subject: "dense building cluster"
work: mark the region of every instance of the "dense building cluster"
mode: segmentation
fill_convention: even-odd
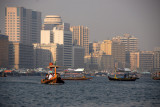
[[[42,25],[41,18],[41,13],[30,9],[26,9],[22,7],[6,7],[5,12],[5,35],[0,34],[0,68],[8,68],[13,69],[28,68],[26,69],[35,68],[46,68],[49,62],[56,62],[57,65],[61,66],[65,69],[66,68],[84,68],[87,70],[104,70],[109,71],[114,69],[115,67],[120,68],[124,68],[126,67],[132,70],[149,71],[153,71],[160,70],[160,48],[156,48],[152,51],[140,51],[138,48],[138,38],[134,37],[133,35],[127,34],[122,35],[113,37],[111,40],[106,40],[95,42],[89,43],[89,28],[81,25],[72,26],[68,23],[63,22],[60,16],[54,15],[48,15],[44,18],[44,22]]]

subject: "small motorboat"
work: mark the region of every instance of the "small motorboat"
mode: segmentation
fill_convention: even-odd
[[[55,85],[64,84],[64,82],[61,78],[59,73],[56,73],[56,68],[58,68],[60,67],[52,64],[54,63],[50,63],[48,67],[49,69],[50,67],[51,72],[53,67],[55,71],[55,73],[50,73],[50,75],[55,75],[49,79],[48,78],[42,79],[41,78],[41,82],[42,84],[46,84]]]

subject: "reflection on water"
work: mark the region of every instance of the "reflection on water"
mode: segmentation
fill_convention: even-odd
[[[107,77],[96,77],[92,79],[94,80],[78,81],[65,81],[65,85],[50,85],[42,84],[41,85],[40,80],[45,77],[35,76],[36,77],[30,76],[26,76],[22,77],[12,77],[0,78],[0,107],[11,106],[25,106],[30,107],[28,106],[36,107],[34,106],[44,107],[42,106],[53,107],[57,106],[60,107],[95,107],[99,107],[108,106],[106,107],[116,106],[120,107],[120,106],[124,107],[125,106],[129,107],[142,106],[148,107],[152,106],[155,107],[159,107],[160,105],[160,81],[157,81],[153,80],[149,77],[144,77],[135,81],[109,81]]]

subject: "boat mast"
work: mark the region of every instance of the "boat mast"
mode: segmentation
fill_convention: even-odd
[[[55,77],[57,77],[56,70],[56,60],[55,63]]]
[[[116,75],[116,66],[115,68],[115,77],[113,78],[117,78]]]

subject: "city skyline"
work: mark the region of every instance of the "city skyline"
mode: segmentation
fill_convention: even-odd
[[[138,38],[139,38],[139,46],[141,50],[153,50],[154,47],[156,47],[160,46],[160,37],[159,24],[160,26],[159,18],[160,20],[159,6],[160,2],[157,0],[152,1],[146,0],[137,1],[125,0],[119,1],[107,0],[103,0],[97,1],[93,0],[91,3],[89,0],[83,0],[79,1],[71,0],[63,1],[56,0],[52,1],[48,0],[45,1],[41,0],[26,0],[28,1],[23,0],[19,1],[20,0],[11,0],[13,1],[6,0],[4,1],[0,0],[0,29],[4,35],[5,29],[4,30],[5,24],[5,7],[9,6],[10,7],[12,6],[23,7],[37,11],[42,12],[42,22],[46,15],[58,15],[62,17],[63,22],[66,22],[71,24],[71,26],[82,25],[86,26],[88,27],[90,32],[89,39],[90,42],[97,41],[101,41],[105,40],[110,39],[115,36],[120,35],[120,36],[126,33],[128,33]],[[44,8],[41,7],[46,7]]]

